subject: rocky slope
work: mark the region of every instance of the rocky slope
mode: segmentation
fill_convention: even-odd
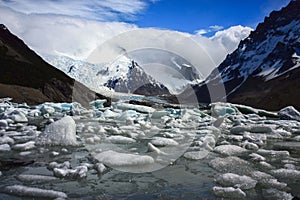
[[[300,89],[299,85],[300,71],[300,0],[292,0],[287,6],[278,11],[273,11],[270,16],[265,18],[264,22],[259,24],[254,32],[252,32],[249,37],[242,41],[239,45],[238,49],[228,56],[210,75],[204,82],[198,85],[194,86],[194,89],[198,97],[200,102],[211,102],[209,91],[221,91],[225,86],[226,96],[219,92],[218,100],[225,101],[225,100],[236,103],[245,104],[266,109],[277,110],[288,105],[293,105],[299,109],[300,107]],[[194,91],[185,91],[182,96],[191,95]]]
[[[33,51],[21,40],[10,32],[4,25],[0,25],[0,64],[1,62],[0,71],[0,98],[11,97],[16,102],[25,102],[31,104],[35,104],[48,101],[55,102],[68,102],[77,101],[84,104],[92,99],[95,99],[96,95],[95,93],[83,85],[75,81],[57,69],[47,63]],[[100,98],[104,98],[103,96],[96,94]]]

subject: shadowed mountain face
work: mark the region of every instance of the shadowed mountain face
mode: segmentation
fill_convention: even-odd
[[[0,25],[0,98],[9,97],[13,98],[13,101],[21,103],[21,102],[25,102],[29,104],[36,104],[48,101],[55,102],[68,102],[77,101],[85,104],[89,101],[95,99],[96,96],[104,98],[103,96],[96,94],[83,85],[77,82],[75,86],[75,81],[57,69],[47,63],[33,51],[21,40],[10,32],[4,25]],[[74,85],[75,87],[76,91],[74,91]]]
[[[211,99],[208,92],[212,90],[216,91],[225,87],[226,95],[221,94],[217,97],[220,102],[226,100],[230,102],[244,104],[264,109],[277,110],[288,105],[292,105],[300,109],[300,89],[299,85],[300,75],[300,0],[292,0],[288,6],[278,11],[272,12],[269,17],[265,18],[264,22],[258,25],[255,31],[252,32],[249,37],[242,41],[239,45],[238,49],[226,57],[219,67],[214,70],[204,82],[193,87],[194,91],[186,91],[182,95],[187,97],[193,92],[197,94],[199,101],[209,103]]]

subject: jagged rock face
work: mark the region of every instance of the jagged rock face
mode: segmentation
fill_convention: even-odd
[[[158,95],[169,94],[169,92],[167,88],[161,84],[156,82],[154,79],[144,72],[144,71],[136,62],[132,61],[130,65],[128,67],[128,71],[126,77],[126,79],[117,77],[117,78],[109,80],[106,85],[107,86],[114,89],[117,92],[128,93],[139,94],[149,96]]]
[[[42,103],[47,101],[58,102],[71,102],[74,100],[83,103],[93,100],[96,96],[104,98],[103,96],[96,94],[80,83],[76,83],[76,92],[81,95],[77,95],[77,99],[74,99],[74,87],[75,81],[59,70],[45,62],[44,60],[33,51],[21,40],[10,32],[4,25],[0,25],[0,98],[9,97],[13,98],[13,101],[22,103],[25,102],[29,104],[33,104]]]
[[[232,102],[245,104],[268,109],[277,110],[288,105],[293,105],[298,108],[300,107],[300,88],[299,90],[300,66],[300,0],[292,0],[288,6],[278,11],[272,12],[269,17],[265,18],[264,22],[259,24],[256,29],[249,36],[239,44],[238,49],[231,54],[227,56],[225,60],[210,75],[203,83],[194,87],[200,101],[209,102],[210,100],[208,93],[207,87],[217,88],[225,86],[227,100]],[[220,96],[218,100],[225,100],[224,96]]]

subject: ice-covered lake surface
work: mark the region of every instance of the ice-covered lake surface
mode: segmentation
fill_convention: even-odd
[[[278,112],[272,112],[226,103],[214,103],[206,111],[195,107],[169,108],[160,109],[120,102],[113,103],[111,107],[103,107],[104,100],[92,101],[89,108],[83,108],[79,103],[45,103],[41,105],[33,106],[12,103],[9,99],[1,99],[0,104],[0,199],[142,199],[219,199],[223,198],[234,199],[292,199],[300,196],[300,121],[300,113],[290,106]]]

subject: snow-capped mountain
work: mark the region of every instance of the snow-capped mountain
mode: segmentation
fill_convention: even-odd
[[[231,54],[227,56],[225,60],[212,72],[204,82],[194,87],[199,100],[203,102],[210,102],[208,87],[211,90],[217,91],[225,85],[226,94],[225,96],[220,93],[219,100],[227,100],[233,102],[246,104],[258,107],[262,107],[270,109],[278,109],[287,105],[293,105],[300,107],[299,99],[300,95],[299,81],[300,75],[300,0],[292,0],[289,5],[279,11],[273,11],[270,16],[265,18],[264,22],[259,24],[255,31],[251,32],[248,38],[240,42],[238,49]],[[185,94],[189,93],[192,91],[186,91]]]
[[[169,94],[168,89],[163,85],[159,83],[150,76],[144,72],[144,70],[133,60],[125,56],[122,56],[112,63],[94,64],[89,63],[84,61],[76,60],[63,56],[43,56],[47,61],[71,77],[78,81],[83,83],[92,89],[96,91],[107,90],[112,90],[116,92],[129,93],[139,94],[146,95],[156,95]]]

